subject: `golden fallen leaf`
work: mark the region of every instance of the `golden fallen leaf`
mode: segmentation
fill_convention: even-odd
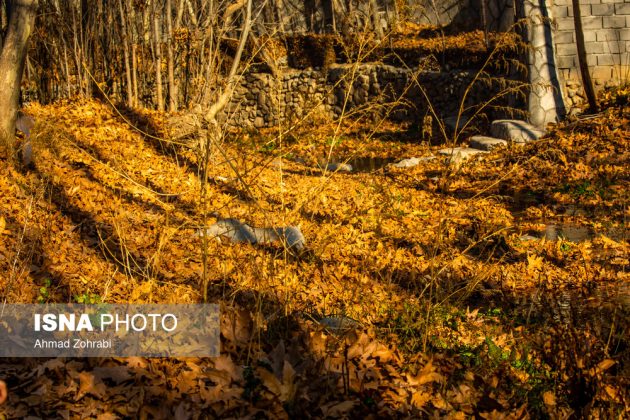
[[[546,406],[555,406],[556,404],[556,398],[553,392],[549,391],[545,391],[547,392],[543,393],[543,400]]]
[[[614,360],[610,359],[606,359],[604,360],[598,364],[598,370],[603,371],[607,370],[608,369],[613,366],[616,362]]]
[[[606,393],[613,401],[618,402],[620,401],[619,396],[619,392],[618,388],[612,386],[608,384],[604,386],[604,390]]]
[[[413,393],[411,399],[411,403],[413,407],[419,410],[420,409],[430,400],[432,396],[429,393],[421,391],[416,391],[418,392]]]
[[[594,376],[602,373],[611,367],[616,363],[614,360],[610,359],[605,359],[599,363],[595,369],[591,369],[590,372],[591,375]]]

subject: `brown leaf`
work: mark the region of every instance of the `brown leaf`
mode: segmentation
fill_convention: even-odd
[[[285,348],[284,341],[280,340],[278,344],[269,354],[269,358],[271,359],[273,370],[277,377],[281,379],[284,365],[285,353],[286,353]]]
[[[407,378],[411,386],[421,385],[432,382],[440,382],[444,380],[444,377],[435,371],[435,367],[432,365],[432,361],[429,361],[418,373],[416,376],[407,375]]]
[[[270,371],[263,367],[258,367],[256,370],[257,376],[261,379],[264,386],[270,391],[274,394],[279,397],[282,393],[282,385],[276,376]]]
[[[117,359],[122,361],[130,367],[133,368],[147,368],[148,364],[145,358],[140,357],[132,356],[134,357],[130,357],[122,359]]]
[[[351,411],[357,403],[357,401],[348,400],[339,403],[335,403],[337,402],[327,404],[321,408],[322,412],[323,412],[324,416],[329,417],[338,418],[345,414]]]
[[[79,389],[74,401],[77,401],[87,394],[93,395],[98,398],[102,398],[106,392],[106,387],[104,383],[91,372],[81,372],[79,375],[80,384]]]
[[[108,379],[106,380],[111,380],[117,385],[123,382],[133,379],[133,377],[130,372],[128,368],[124,366],[112,366],[110,367],[95,367],[93,370],[94,376],[101,380]]]
[[[215,369],[219,371],[224,372],[228,374],[232,381],[238,381],[242,379],[242,369],[234,363],[229,355],[221,355],[213,359],[214,361]]]

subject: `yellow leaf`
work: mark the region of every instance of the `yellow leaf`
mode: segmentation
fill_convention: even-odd
[[[421,391],[417,391],[412,395],[411,399],[411,403],[415,409],[421,409],[431,398],[431,394]]]
[[[611,399],[615,401],[619,401],[619,393],[618,389],[610,385],[606,385],[605,384],[604,389],[606,393]]]
[[[528,261],[528,270],[531,271],[542,270],[543,264],[543,258],[539,256],[533,255],[528,255],[527,259]]]
[[[556,404],[556,398],[552,391],[546,391],[543,395],[543,400],[546,406],[555,406]]]
[[[617,242],[610,238],[604,235],[601,235],[600,238],[604,246],[604,248],[609,248],[616,249],[623,248],[623,246],[621,243]]]
[[[603,372],[610,368],[611,367],[616,363],[614,360],[610,359],[606,359],[602,361],[597,365],[597,371],[599,372]]]

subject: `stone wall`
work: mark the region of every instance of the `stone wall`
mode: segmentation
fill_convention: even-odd
[[[427,114],[427,103],[421,91],[413,81],[415,71],[382,64],[370,64],[350,65],[336,65],[326,70],[289,70],[276,79],[271,74],[253,73],[244,76],[222,118],[232,128],[259,128],[291,124],[307,116],[313,119],[334,119],[345,113],[358,110],[380,115],[387,113],[392,120],[416,122]],[[457,115],[459,104],[475,72],[463,70],[454,70],[447,72],[420,72],[418,78],[439,115],[444,118]],[[480,83],[469,95],[468,104],[479,104],[493,95],[493,90]]]
[[[587,61],[596,89],[600,89],[609,84],[630,83],[630,0],[580,0],[582,18],[587,56]],[[580,84],[580,74],[576,47],[572,4],[571,0],[553,0],[552,15],[555,22],[555,30],[554,37],[557,65],[560,75],[565,82],[567,104],[569,108],[582,102]]]

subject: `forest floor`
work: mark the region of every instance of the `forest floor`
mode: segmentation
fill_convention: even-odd
[[[565,417],[571,413],[617,419],[630,416],[629,285],[628,267],[629,119],[612,108],[588,119],[570,121],[556,127],[543,139],[520,147],[501,148],[456,167],[438,157],[409,169],[385,168],[349,173],[322,171],[321,160],[394,159],[435,155],[437,147],[398,137],[399,127],[381,127],[373,134],[332,125],[271,140],[270,135],[249,132],[224,141],[215,154],[203,207],[195,154],[186,146],[164,142],[166,118],[157,113],[123,112],[136,129],[106,104],[82,100],[27,108],[37,121],[34,131],[34,165],[20,172],[0,159],[0,294],[10,302],[198,303],[202,301],[202,241],[195,233],[204,223],[203,213],[237,218],[256,227],[299,225],[307,240],[307,249],[298,256],[276,245],[262,246],[215,241],[208,243],[209,301],[222,304],[220,358],[2,359],[0,374],[9,387],[9,401],[0,408],[0,417],[159,418],[417,417],[486,418]],[[334,328],[343,321],[349,328]]]

